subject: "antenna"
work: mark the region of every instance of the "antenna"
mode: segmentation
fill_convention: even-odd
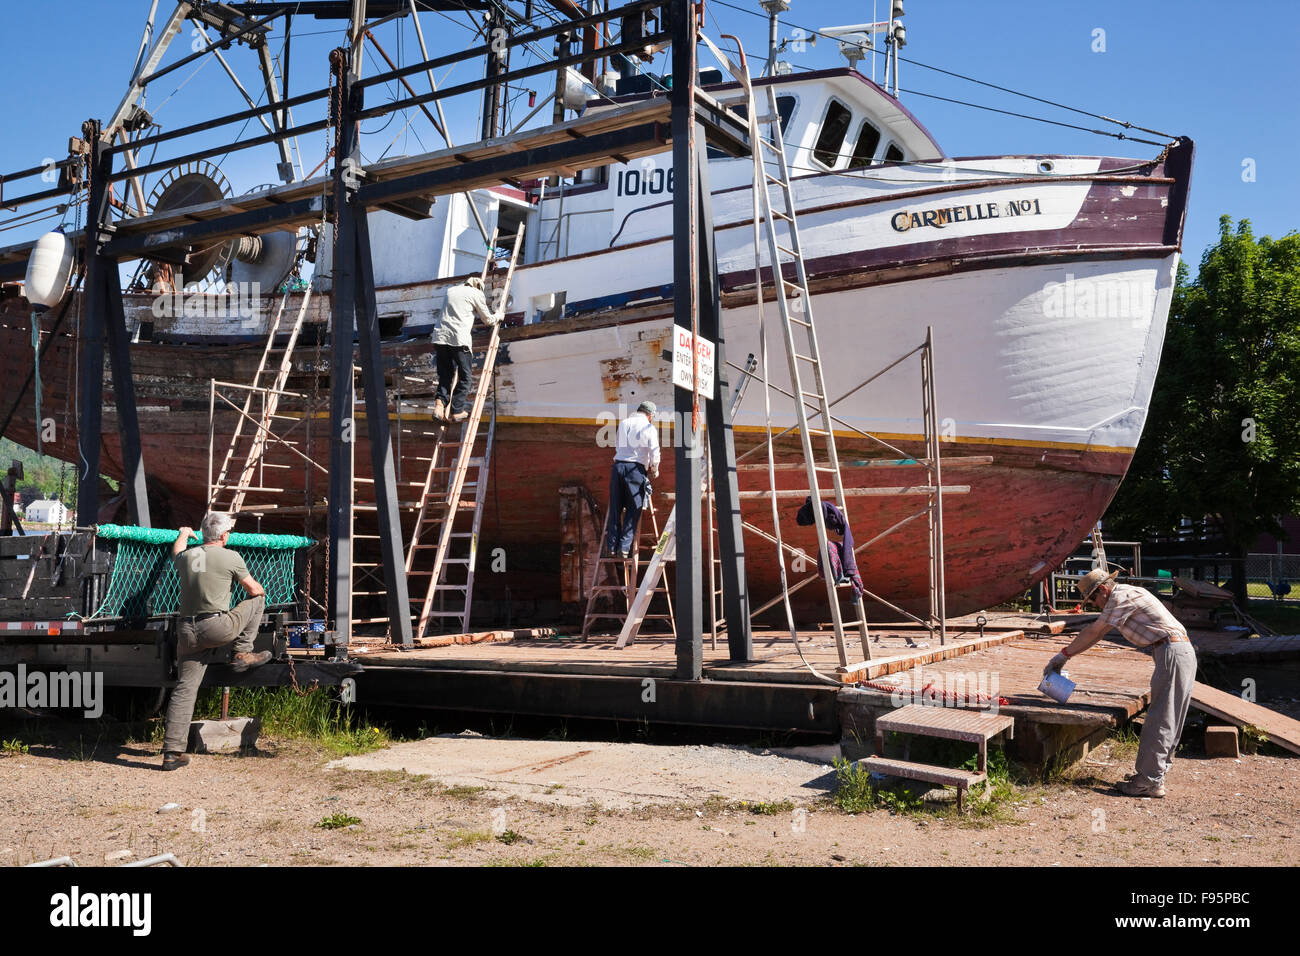
[[[768,61],[762,75],[769,75],[775,76],[778,72],[776,67],[777,57],[784,44],[778,45],[779,14],[789,9],[789,0],[760,0],[760,6],[767,12],[769,20],[769,36]]]
[[[891,7],[889,29],[886,39],[889,50],[887,56],[885,80],[887,85],[889,76],[888,71],[889,58],[893,59],[893,94],[897,99],[898,93],[898,72],[899,50],[906,45],[906,27],[900,20],[904,15],[904,5],[903,0],[891,0]]]
[[[839,53],[846,58],[851,69],[858,69],[857,64],[875,49],[872,35],[878,33],[886,33],[889,25],[886,21],[823,28],[819,32],[825,35],[839,39]],[[873,58],[873,81],[874,79],[874,56]]]
[[[894,96],[898,93],[898,62],[897,50],[906,44],[906,29],[900,18],[905,14],[903,0],[891,0],[890,20],[822,28],[819,32],[823,35],[839,38],[839,51],[847,60],[851,69],[857,69],[857,64],[875,49],[874,34],[884,34],[886,46],[885,85],[888,90],[892,62]],[[872,66],[872,81],[875,77],[874,56]]]

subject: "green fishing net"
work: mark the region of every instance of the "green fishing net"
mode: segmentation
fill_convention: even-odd
[[[103,598],[90,618],[134,618],[175,613],[179,605],[179,580],[171,559],[171,547],[179,532],[175,530],[104,524],[98,526],[97,537],[112,542],[113,558],[108,585]],[[268,607],[293,603],[296,598],[296,552],[315,543],[309,538],[291,535],[231,533],[227,546],[243,558],[251,575],[265,588]],[[231,607],[249,596],[237,584],[233,590]],[[191,545],[200,544],[198,537],[191,537]]]

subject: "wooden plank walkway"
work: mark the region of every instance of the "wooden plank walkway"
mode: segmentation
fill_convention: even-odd
[[[1193,706],[1215,717],[1228,721],[1237,726],[1253,725],[1266,733],[1269,741],[1300,755],[1300,722],[1284,715],[1234,695],[1198,682],[1193,687],[1192,702]]]
[[[1190,628],[1188,633],[1199,659],[1216,658],[1234,661],[1278,661],[1286,659],[1300,660],[1300,635],[1262,635],[1252,638],[1244,636],[1249,632],[1239,631],[1210,631]]]
[[[468,645],[456,643],[443,647],[406,650],[367,648],[364,662],[378,665],[463,670],[483,670],[602,675],[639,675],[668,678],[675,672],[675,646],[671,636],[643,636],[624,649],[615,648],[615,636],[593,636],[586,641],[558,634],[553,638],[528,639]],[[735,664],[728,659],[725,640],[720,639],[715,650],[706,636],[704,644],[704,677],[715,680],[804,683],[823,683],[804,663],[804,659],[826,678],[833,679],[838,660],[833,634],[829,631],[800,632],[797,650],[787,634],[758,631],[754,636],[755,661]],[[987,631],[983,639],[976,634],[950,637],[945,647],[923,633],[879,629],[872,632],[872,660],[864,675],[872,677],[910,669],[917,665],[965,655],[1025,636],[1019,631]],[[909,639],[922,647],[909,647]]]
[[[1121,725],[1147,705],[1153,660],[1119,638],[1105,640],[1074,658],[1065,666],[1070,678],[1076,682],[1076,689],[1067,703],[1061,705],[1038,690],[1044,666],[1053,655],[1073,639],[1073,635],[1023,635],[970,654],[922,664],[873,681],[873,688],[855,693],[878,694],[880,701],[889,702],[891,694],[880,687],[894,683],[913,690],[931,682],[938,688],[958,686],[962,681],[968,691],[976,689],[994,696],[1005,697],[1009,703],[999,706],[999,713],[1055,724],[1094,724]]]

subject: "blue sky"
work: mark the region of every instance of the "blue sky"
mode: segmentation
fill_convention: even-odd
[[[963,0],[906,0],[907,58],[1173,134],[1188,134],[1198,143],[1184,253],[1194,264],[1216,236],[1219,215],[1251,219],[1257,234],[1280,235],[1300,227],[1300,189],[1292,172],[1300,143],[1294,64],[1300,51],[1300,2],[1268,0],[1247,4],[1097,0],[1005,0],[981,4]],[[0,41],[0,62],[5,62],[11,132],[0,141],[0,170],[14,171],[61,155],[87,116],[108,117],[120,99],[136,55],[149,0],[62,0],[57,4],[7,1]],[[917,95],[925,92],[1102,129],[1111,125],[904,63],[900,70],[902,98],[949,154],[1052,153],[1152,156],[1158,148],[949,104]],[[245,107],[222,68],[209,57],[171,73],[150,90],[146,106],[167,129]],[[296,20],[290,93],[325,86],[328,50],[340,42],[342,25],[303,17]],[[443,145],[422,115],[403,131],[404,118],[367,123],[363,140],[366,157],[418,152]],[[871,20],[872,1],[792,0],[783,32]],[[231,156],[220,164],[236,194],[272,180],[275,152],[264,146]],[[708,3],[711,32],[738,32],[751,53],[765,53],[765,21],[716,1]],[[449,18],[430,12],[421,19],[433,56],[472,44],[465,17]],[[396,61],[407,64],[419,58],[413,30],[390,23],[377,28],[377,37]],[[817,68],[843,64],[833,42],[823,39],[790,58],[797,66]],[[477,96],[447,107],[458,142],[474,138]],[[254,97],[259,96],[255,57],[242,46],[226,56]],[[301,137],[302,160],[309,171],[325,156],[324,131]],[[30,238],[57,223],[58,219],[0,233],[0,246]],[[474,67],[463,65],[437,75],[442,85],[474,79]],[[189,28],[164,63],[190,52]],[[515,121],[527,113],[526,93],[515,102]],[[756,0],[726,0],[745,10],[758,11]],[[321,115],[309,107],[295,114],[300,123]],[[1254,181],[1243,181],[1243,162],[1253,160]],[[184,141],[188,150],[205,144],[203,136]],[[1099,31],[1104,31],[1104,52],[1094,52]],[[7,188],[9,194],[25,191],[30,182]],[[371,57],[367,75],[384,68]],[[159,0],[160,20],[173,4]],[[278,24],[272,50],[282,49]],[[539,102],[547,83],[538,77]],[[410,81],[423,91],[423,76]]]

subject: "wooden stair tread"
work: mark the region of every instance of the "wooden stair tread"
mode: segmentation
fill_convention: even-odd
[[[874,756],[861,759],[860,764],[866,769],[880,774],[933,783],[955,786],[964,789],[984,781],[987,777],[986,773],[937,766],[898,759]]]
[[[988,740],[1005,730],[1013,728],[1013,718],[983,711],[912,704],[876,718],[877,733],[886,731],[915,734],[976,743]]]

